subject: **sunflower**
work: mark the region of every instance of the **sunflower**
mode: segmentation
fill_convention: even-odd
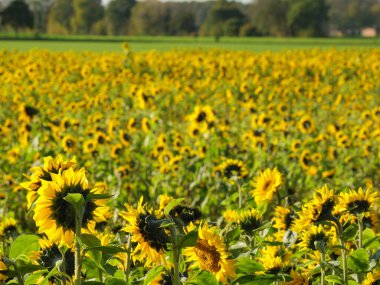
[[[14,237],[18,235],[17,225],[17,221],[13,218],[4,218],[0,223],[0,236],[4,238],[10,238],[8,237],[16,238]]]
[[[238,211],[237,210],[227,209],[223,214],[224,219],[228,222],[238,223],[239,219]]]
[[[378,199],[378,194],[375,190],[371,189],[367,189],[364,192],[362,188],[359,188],[358,191],[351,190],[347,193],[341,193],[339,196],[339,207],[341,211],[347,211],[352,214],[359,214],[370,211],[370,209]]]
[[[35,221],[40,233],[45,233],[51,242],[59,242],[70,246],[73,241],[75,229],[75,211],[72,205],[65,200],[66,195],[73,193],[78,193],[82,194],[85,200],[88,195],[93,194],[103,194],[103,188],[99,186],[90,188],[83,168],[78,171],[74,171],[73,167],[65,170],[60,174],[51,174],[52,182],[47,182],[43,181],[41,186],[38,191],[39,197],[36,202],[35,212],[33,218]],[[108,212],[108,208],[105,204],[107,199],[94,199],[86,202],[82,222],[82,227],[95,233],[95,226],[97,222],[101,222],[106,220],[105,214]]]
[[[310,116],[306,115],[299,120],[298,126],[297,124],[299,130],[304,134],[309,134],[313,132],[314,130],[314,124]]]
[[[66,135],[62,140],[62,147],[65,151],[66,152],[74,152],[76,149],[76,144],[77,146],[76,139],[71,135]]]
[[[315,250],[319,250],[317,243],[321,243],[323,244],[323,248],[325,248],[327,244],[330,237],[329,233],[325,230],[323,226],[319,225],[318,226],[314,225],[312,225],[312,226],[308,228],[301,233],[299,246],[303,249],[307,249],[315,251]]]
[[[255,209],[250,209],[248,210],[243,210],[238,212],[238,216],[239,222],[240,225],[243,230],[249,233],[259,228],[262,224],[262,217],[260,213]]]
[[[214,173],[221,176],[223,178],[229,180],[239,178],[246,178],[248,175],[248,171],[245,165],[242,161],[233,159],[228,159],[214,169]]]
[[[367,273],[366,279],[363,281],[362,285],[375,285],[379,283],[380,279],[380,270],[376,269],[372,272]]]
[[[281,206],[277,206],[275,210],[273,219],[272,220],[274,224],[272,226],[280,231],[286,231],[290,229],[294,221],[296,216],[294,212],[291,209],[285,208]]]
[[[45,267],[51,271],[55,267],[57,262],[62,260],[62,254],[59,249],[59,244],[50,242],[47,238],[43,238],[39,240],[40,249],[42,250],[35,252],[34,257],[36,263]],[[65,263],[65,270],[68,275],[73,276],[74,274],[74,253],[71,248],[66,250],[64,259]]]
[[[152,264],[156,265],[165,263],[164,255],[167,248],[167,243],[169,243],[169,237],[165,229],[160,227],[163,221],[156,217],[152,210],[146,209],[146,205],[143,202],[143,197],[141,197],[136,209],[129,205],[125,204],[127,211],[121,211],[120,216],[126,220],[127,224],[122,230],[132,235],[132,242],[137,243],[137,245],[132,253],[133,260],[145,260],[145,266],[149,268]]]
[[[235,279],[235,260],[228,259],[229,255],[225,247],[223,238],[216,232],[217,228],[215,227],[209,227],[207,223],[202,223],[198,230],[198,238],[195,246],[185,248],[183,252],[189,262],[194,261],[194,264],[189,268],[194,268],[199,267],[200,270],[205,270],[213,274],[217,280],[226,284],[227,284],[227,278]],[[190,231],[194,230],[195,226],[191,223],[186,230]]]
[[[52,181],[52,174],[57,174],[61,171],[68,170],[66,169],[72,168],[75,170],[77,167],[76,159],[72,158],[71,160],[65,161],[61,155],[59,155],[55,158],[49,156],[44,158],[44,162],[42,167],[40,166],[31,168],[32,176],[28,177],[30,181],[19,184],[28,191],[27,196],[27,202],[28,202],[27,206],[29,209],[37,197],[37,193],[42,184],[42,181]]]
[[[253,180],[253,185],[254,189],[252,192],[254,198],[257,205],[263,202],[268,202],[272,201],[274,195],[277,191],[282,182],[282,176],[280,172],[275,167],[273,170],[267,169],[263,172],[259,173],[261,174]]]
[[[316,222],[330,220],[335,207],[337,198],[334,193],[334,190],[330,189],[326,185],[319,189],[318,189],[314,195],[312,200],[308,202],[302,207],[302,211],[298,213],[298,218],[294,221],[293,228],[297,233],[299,233],[312,224]]]
[[[0,282],[1,282],[7,279],[8,278],[7,276],[2,274],[2,272],[6,271],[8,269],[6,265],[3,261],[3,257],[0,253]]]
[[[265,269],[265,273],[272,274],[276,274],[280,272],[284,264],[285,264],[283,259],[280,255],[279,252],[278,247],[274,246],[268,246],[261,249],[260,250],[260,255],[257,259],[261,262]]]

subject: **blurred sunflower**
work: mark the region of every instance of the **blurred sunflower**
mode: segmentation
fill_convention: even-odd
[[[198,230],[198,238],[195,247],[188,247],[184,249],[183,253],[187,260],[191,262],[194,261],[194,264],[189,267],[194,268],[199,267],[200,270],[205,270],[213,274],[219,282],[226,284],[228,283],[227,278],[235,279],[236,274],[235,273],[235,260],[229,259],[229,254],[226,250],[223,239],[216,231],[217,227],[209,227],[207,223],[202,223]],[[187,231],[189,232],[195,229],[195,225],[191,224],[187,227]]]
[[[272,226],[280,231],[286,231],[290,229],[294,221],[296,216],[294,212],[290,209],[281,206],[277,206],[275,210],[273,219],[272,220],[274,224]]]
[[[342,193],[338,196],[339,200],[339,211],[347,211],[352,214],[359,214],[370,211],[369,210],[379,198],[377,191],[372,189],[367,189],[364,192],[362,188],[359,188],[357,191],[351,190],[347,193]]]
[[[312,225],[312,226],[306,229],[301,233],[299,245],[301,249],[309,249],[314,251],[316,250],[320,250],[317,245],[317,243],[321,243],[323,247],[325,249],[330,238],[329,234],[326,231],[323,226],[319,225],[318,226],[314,225]]]
[[[0,223],[0,236],[5,239],[10,238],[14,239],[18,234],[17,223],[17,221],[13,218],[4,218]]]
[[[156,265],[165,263],[165,252],[167,249],[167,244],[170,240],[168,235],[165,229],[160,227],[162,225],[162,221],[156,217],[152,210],[146,209],[146,204],[143,204],[143,197],[141,197],[138,204],[137,208],[133,208],[131,205],[125,204],[127,211],[120,212],[120,216],[128,223],[122,230],[132,235],[132,242],[137,243],[137,244],[132,253],[133,260],[145,260],[145,266],[148,267],[152,265]]]
[[[75,229],[75,211],[72,205],[64,199],[68,194],[75,193],[82,194],[85,200],[88,195],[93,194],[103,194],[103,188],[96,186],[92,188],[89,185],[83,168],[77,171],[72,168],[67,169],[60,174],[51,174],[52,182],[47,182],[43,181],[42,185],[38,191],[39,197],[36,202],[35,212],[33,218],[35,221],[40,233],[45,233],[50,241],[71,245],[73,241]],[[108,212],[108,207],[104,205],[108,199],[97,199],[86,202],[82,222],[82,227],[95,233],[95,226],[97,222],[101,222],[106,220],[105,216]]]
[[[262,224],[262,217],[260,213],[255,209],[250,209],[248,210],[243,210],[238,212],[239,225],[240,224],[242,229],[248,233],[250,233],[254,230],[258,229]]]
[[[7,276],[3,274],[8,268],[4,262],[3,261],[3,257],[1,253],[0,255],[0,282],[1,282],[5,281],[8,277]]]
[[[214,172],[216,175],[220,175],[223,178],[229,180],[238,178],[243,179],[241,178],[246,178],[248,175],[248,171],[245,165],[242,161],[233,159],[228,159],[225,161],[216,167],[215,166]]]
[[[64,150],[66,152],[70,153],[75,151],[76,149],[77,143],[75,137],[71,135],[67,135],[65,136],[64,136],[61,143]]]
[[[261,262],[265,269],[265,273],[272,274],[278,274],[281,270],[283,267],[285,263],[279,253],[278,247],[274,246],[268,246],[261,249],[260,250],[260,255],[257,259]]]
[[[380,280],[380,271],[379,269],[375,269],[373,272],[369,272],[366,277],[362,284],[363,285],[375,285],[379,284]]]
[[[278,189],[281,184],[283,179],[281,173],[275,167],[273,170],[267,169],[259,174],[253,181],[253,185],[254,189],[252,192],[254,198],[257,205],[263,202],[268,202],[272,201],[274,195],[278,190]]]

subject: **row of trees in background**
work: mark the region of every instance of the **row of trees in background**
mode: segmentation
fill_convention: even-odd
[[[134,0],[111,0],[105,7],[100,0],[7,0],[0,1],[0,23],[3,30],[33,29],[36,33],[65,34],[131,35],[180,35],[223,36],[252,36],[259,35],[282,36],[327,36],[332,31],[339,31],[344,34],[355,35],[363,28],[367,27],[380,28],[380,0],[254,0],[249,4],[244,4],[240,2],[230,2],[223,0],[200,2],[160,2],[156,0],[150,0],[138,2]]]

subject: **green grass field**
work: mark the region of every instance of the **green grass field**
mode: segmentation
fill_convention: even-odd
[[[21,35],[18,39],[14,35],[4,34],[0,34],[0,49],[16,50],[45,49],[56,51],[64,51],[68,50],[79,51],[110,52],[121,51],[121,44],[126,41],[130,46],[133,51],[143,51],[150,50],[165,51],[175,49],[200,48],[204,49],[215,48],[261,52],[266,51],[277,51],[289,49],[322,48],[334,48],[338,49],[359,48],[380,48],[380,38],[372,38],[368,39],[362,38],[268,38],[264,37],[256,38],[233,38],[223,37],[217,42],[211,37],[202,38],[184,37],[113,37],[91,36],[43,36],[38,40],[34,39],[31,35]]]

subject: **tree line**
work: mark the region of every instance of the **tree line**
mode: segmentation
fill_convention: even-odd
[[[370,27],[380,30],[380,0],[253,0],[248,4],[223,0],[199,2],[162,2],[155,0],[138,1],[134,0],[112,0],[105,6],[100,0],[4,0],[0,4],[0,28],[4,31],[32,30],[36,33],[61,34],[125,35],[178,35],[213,36],[217,38],[222,36],[328,36],[333,31],[338,31],[343,34],[354,35],[359,34],[362,28]]]

